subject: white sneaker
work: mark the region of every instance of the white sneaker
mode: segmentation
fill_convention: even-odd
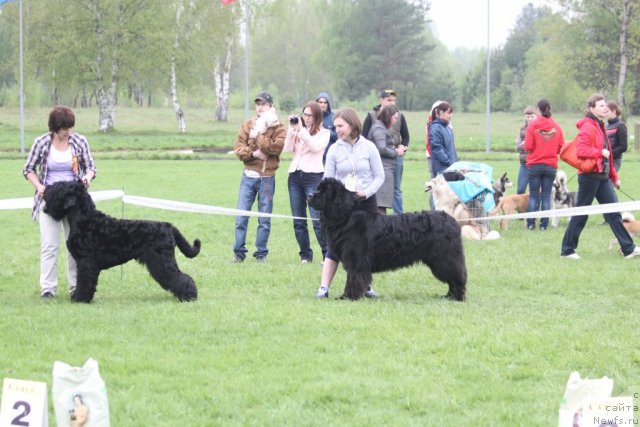
[[[561,255],[562,258],[577,260],[581,259],[581,258],[578,254],[574,252],[574,253],[567,255]],[[640,255],[640,253],[637,254]]]
[[[329,290],[327,287],[323,286],[321,286],[318,290],[316,296],[317,299],[324,299],[329,297]]]
[[[640,247],[636,246],[632,252],[624,257],[626,259],[630,259],[640,255]]]

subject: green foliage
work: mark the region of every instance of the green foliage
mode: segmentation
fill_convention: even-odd
[[[109,91],[113,82],[117,106],[167,106],[171,57],[176,56],[178,94],[190,128],[188,108],[216,105],[213,70],[221,55],[231,51],[230,107],[244,107],[245,58],[249,59],[250,90],[269,88],[287,110],[295,110],[322,91],[330,92],[334,106],[371,107],[370,94],[389,86],[399,91],[398,106],[403,110],[426,111],[437,98],[451,101],[459,111],[482,112],[486,106],[486,81],[491,80],[491,111],[516,111],[542,97],[550,99],[556,111],[576,111],[591,92],[600,91],[615,99],[621,66],[620,37],[623,2],[596,0],[560,0],[552,7],[527,5],[522,9],[505,44],[491,51],[491,76],[486,77],[486,52],[482,49],[449,51],[428,28],[430,3],[425,0],[265,0],[233,3],[227,6],[211,0],[32,0],[24,2],[25,88],[27,106],[59,104],[96,107],[98,94]],[[0,105],[17,106],[18,44],[17,2],[4,3],[0,17]],[[629,113],[640,114],[640,2],[630,1],[626,52],[628,63],[624,93]],[[243,29],[245,10],[249,19],[249,52],[245,52]],[[61,14],[56,26],[51,24],[51,9]],[[176,7],[182,5],[181,21],[176,24]]]
[[[371,0],[369,1],[350,1],[331,9],[333,18],[329,31],[334,35],[329,41],[327,52],[341,60],[328,64],[332,68],[338,83],[338,89],[352,99],[357,99],[367,94],[372,89],[378,90],[388,87],[398,87],[417,81],[423,76],[425,55],[433,48],[426,43],[424,35],[425,23],[422,14],[418,13],[422,7],[403,0]]]

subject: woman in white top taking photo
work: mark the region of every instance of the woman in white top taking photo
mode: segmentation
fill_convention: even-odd
[[[307,207],[310,215],[313,219],[313,228],[324,259],[326,251],[326,246],[324,237],[318,221],[319,215],[307,202],[308,197],[315,192],[319,183],[322,179],[324,170],[323,163],[323,155],[330,138],[330,131],[323,127],[321,106],[316,102],[309,102],[304,106],[302,117],[290,116],[290,123],[284,145],[283,152],[293,152],[295,155],[289,167],[288,188],[292,216],[301,218],[306,217]],[[294,219],[293,223],[295,236],[300,249],[299,253],[302,265],[313,261],[313,251],[311,247],[308,229],[307,219]]]

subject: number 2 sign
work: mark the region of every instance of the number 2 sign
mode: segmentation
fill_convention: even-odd
[[[48,427],[47,387],[46,383],[7,378],[5,378],[3,382],[2,400],[0,406],[0,427],[26,426],[29,427]]]

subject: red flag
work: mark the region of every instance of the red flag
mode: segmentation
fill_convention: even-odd
[[[222,5],[228,5],[234,2],[236,0],[221,0]]]

